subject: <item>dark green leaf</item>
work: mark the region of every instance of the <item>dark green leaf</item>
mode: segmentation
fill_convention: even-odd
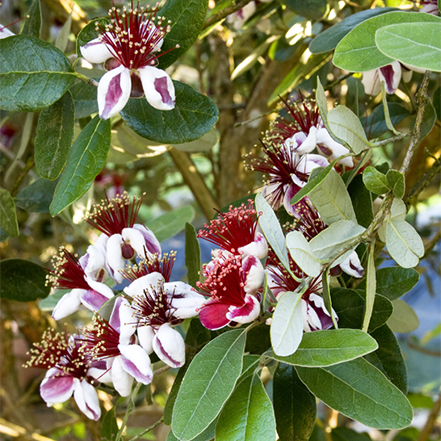
[[[349,16],[338,23],[327,29],[316,37],[310,44],[309,49],[312,53],[321,53],[333,50],[344,36],[355,27],[362,22],[372,17],[393,11],[398,11],[398,9],[386,7],[386,8],[380,7],[378,8],[365,10]]]
[[[74,131],[74,106],[71,94],[68,91],[56,102],[41,112],[38,123],[35,141],[35,151],[34,155],[36,168],[41,177],[50,180],[55,180],[60,174],[65,165],[72,142]]]
[[[360,357],[377,349],[377,345],[374,339],[364,332],[357,329],[335,329],[331,330],[317,331],[304,334],[302,341],[294,354],[287,357],[281,357],[274,354],[270,354],[271,357],[288,364],[297,365],[308,367],[320,367],[333,365]]]
[[[110,132],[111,124],[110,120],[103,120],[96,116],[84,129],[77,138],[70,150],[65,169],[63,171],[58,182],[50,208],[50,212],[54,216],[62,211],[71,204],[82,196],[90,187],[96,177],[102,169],[105,163],[108,150],[110,146]]]
[[[198,318],[193,318],[190,323],[186,336],[185,341],[187,348],[191,350],[190,356],[192,357],[206,344],[210,341],[211,336],[210,331],[201,324]]]
[[[201,269],[201,265],[200,248],[199,243],[196,236],[196,232],[194,228],[191,224],[187,223],[185,225],[185,264],[187,268],[187,275],[188,283],[192,286],[196,288],[196,282],[199,281],[199,273]]]
[[[0,228],[11,237],[17,237],[19,234],[19,229],[14,201],[9,192],[5,189],[0,188]]]
[[[365,303],[365,291],[340,288],[335,288],[331,290],[332,303],[333,307],[339,318],[338,324],[339,328],[346,328],[361,329],[363,322]],[[369,332],[371,332],[385,323],[393,313],[393,308],[389,299],[377,294],[375,297],[372,315],[369,326]]]
[[[22,30],[20,35],[26,35],[38,38],[40,37],[40,35],[42,20],[41,15],[40,0],[34,0],[31,6],[28,11],[26,19]]]
[[[97,92],[97,88],[89,85],[83,81],[80,81],[72,86],[70,89],[74,101],[75,107],[75,118],[78,119],[84,118],[98,112]]]
[[[29,212],[49,213],[49,208],[52,201],[57,181],[50,181],[43,178],[39,178],[26,187],[17,194],[15,201],[17,206]]]
[[[235,330],[222,333],[202,349],[193,360],[185,376],[178,394],[173,411],[172,422],[173,434],[183,441],[190,440],[204,431],[217,416],[226,401],[233,391],[235,384],[241,373],[246,334],[243,330]]]
[[[308,19],[317,20],[321,18],[326,12],[327,8],[327,0],[282,0],[282,4],[283,3],[291,10],[297,14]]]
[[[161,242],[175,235],[184,229],[186,223],[191,222],[194,218],[195,212],[192,206],[188,205],[164,214],[152,220],[147,222],[147,226],[153,231],[159,242]]]
[[[383,325],[370,334],[375,338],[378,343],[379,347],[376,351],[365,356],[366,360],[381,370],[392,383],[405,394],[407,394],[408,383],[407,378],[407,368],[398,342],[394,334],[387,325]]]
[[[27,260],[17,259],[8,259],[0,261],[0,277],[1,281],[0,288],[0,298],[25,302],[33,301],[39,298],[43,298],[47,297],[50,291],[50,287],[46,285],[46,279],[47,271],[39,265]]]
[[[301,380],[316,397],[320,399],[328,406],[357,421],[370,427],[381,429],[398,429],[408,426],[412,419],[412,409],[406,397],[376,368],[362,358],[359,358],[348,362],[324,368],[315,368],[295,367]]]
[[[76,43],[76,50],[78,57],[82,57],[80,47],[83,46],[90,41],[98,37],[99,33],[96,27],[96,22],[104,29],[107,24],[109,23],[109,19],[105,17],[99,17],[92,20],[78,33]]]
[[[266,392],[258,375],[250,375],[243,380],[236,388],[226,403],[220,415],[216,426],[215,435],[216,441],[271,441],[276,439],[276,424],[272,404]]]
[[[350,196],[357,220],[358,224],[366,228],[369,226],[372,221],[374,216],[373,213],[372,203],[373,201],[371,192],[367,189],[363,183],[362,179],[362,175],[358,174],[353,179],[348,187],[348,191]]]
[[[333,62],[339,68],[354,72],[363,72],[378,68],[392,63],[395,60],[383,54],[378,48],[375,41],[375,34],[378,29],[393,24],[400,23],[441,22],[441,19],[430,14],[423,14],[416,12],[389,12],[389,13],[368,19],[349,32],[338,44],[335,51]]]
[[[402,199],[405,193],[405,179],[403,174],[396,170],[391,169],[387,172],[386,176],[389,186],[393,191],[394,197]]]
[[[363,182],[367,189],[373,193],[378,195],[383,194],[388,192],[391,188],[385,175],[380,172],[375,168],[369,165],[363,172],[362,176],[363,178]]]
[[[332,430],[331,435],[332,441],[370,441],[371,439],[369,435],[366,432],[360,433],[348,428],[344,427],[337,427]]]
[[[274,409],[276,418],[277,430],[281,441],[308,441],[313,430],[316,416],[316,403],[315,398],[304,385],[300,380],[294,367],[284,363],[279,363],[278,367],[275,373],[273,383],[273,393]]]
[[[376,292],[386,297],[390,300],[395,300],[412,289],[417,283],[419,279],[419,273],[412,268],[392,267],[377,269],[376,277],[377,283]],[[356,287],[360,289],[365,289],[365,281],[363,281]]]
[[[380,106],[375,107],[370,115],[366,117],[361,118],[361,122],[364,127],[367,134],[370,139],[377,138],[389,130],[386,124],[383,104],[378,105]],[[399,123],[405,118],[411,114],[408,109],[398,103],[393,102],[389,102],[388,106],[391,123],[395,126]]]
[[[164,424],[171,425],[172,421],[172,414],[174,406],[182,381],[190,363],[190,360],[187,359],[185,365],[180,368],[176,376],[173,384],[167,399],[164,409]]]
[[[6,240],[9,236],[5,231],[0,228],[0,242],[2,242]]]
[[[30,112],[40,110],[49,106],[60,98],[75,81],[76,76],[69,61],[64,54],[52,45],[34,37],[20,35],[0,40],[0,51],[2,55],[0,59],[0,107],[5,110]]]
[[[162,111],[153,108],[144,98],[138,99],[130,99],[128,103],[121,114],[126,123],[130,127],[139,135],[151,140],[162,143],[171,144],[177,144],[192,141],[201,137],[213,127],[218,118],[218,110],[215,104],[207,97],[195,91],[189,86],[179,82],[174,81],[176,96],[176,104],[174,110]]]
[[[193,45],[202,29],[205,19],[208,4],[208,0],[169,0],[160,11],[160,15],[165,17],[167,21],[170,20],[170,30],[164,39],[163,47],[160,49],[164,52],[170,50],[170,52],[159,57],[159,68],[164,69],[172,64],[179,58]],[[178,49],[175,45],[179,45]]]
[[[252,354],[261,354],[268,350],[271,346],[270,335],[269,331],[270,327],[264,323],[260,325],[252,328],[248,331],[245,352],[248,352]]]
[[[103,419],[101,427],[101,441],[116,441],[116,436],[118,432],[118,427],[115,414],[115,408],[113,408],[106,413]]]
[[[441,121],[441,87],[438,87],[435,91],[433,97],[433,106],[436,112],[437,118],[437,119]]]

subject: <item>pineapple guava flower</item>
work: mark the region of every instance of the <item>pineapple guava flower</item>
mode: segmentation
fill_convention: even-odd
[[[107,119],[121,111],[131,97],[140,97],[144,94],[150,105],[159,110],[172,110],[175,105],[175,91],[173,83],[168,74],[163,70],[155,68],[164,37],[170,29],[169,23],[162,27],[164,18],[158,18],[156,26],[153,22],[157,11],[148,13],[143,7],[139,7],[139,1],[135,8],[132,1],[130,7],[123,7],[122,11],[114,6],[109,11],[110,23],[103,28],[97,24],[97,29],[100,33],[99,37],[90,41],[80,48],[81,53],[86,60],[92,63],[105,63],[105,67],[109,69],[100,79],[98,87],[98,104],[100,118]]]

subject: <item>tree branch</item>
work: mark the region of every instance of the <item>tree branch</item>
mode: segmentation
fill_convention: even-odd
[[[230,6],[223,9],[210,17],[206,20],[202,29],[204,30],[227,17],[229,15],[241,9],[251,1],[252,0],[241,0],[236,3],[234,3]]]

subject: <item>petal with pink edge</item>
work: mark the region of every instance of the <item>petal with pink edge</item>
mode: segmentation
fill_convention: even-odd
[[[133,382],[134,378],[126,370],[123,363],[123,356],[116,356],[112,361],[111,366],[111,370],[112,382],[115,389],[122,397],[126,397],[130,395]]]
[[[99,82],[98,89],[98,100],[99,116],[103,119],[107,119],[119,113],[124,107],[128,101],[130,96],[132,84],[129,70],[122,65],[109,71],[102,76]]]
[[[227,314],[227,318],[231,321],[243,324],[252,322],[259,316],[260,312],[260,303],[257,298],[252,295],[247,294],[245,297],[245,304],[240,307],[236,307],[232,306]]]
[[[139,224],[134,224],[132,229],[138,230],[143,235],[145,243],[145,247],[149,255],[153,255],[158,254],[159,257],[161,257],[161,247],[160,243],[157,239],[153,232],[148,228],[143,225]],[[144,249],[140,255],[144,258]]]
[[[175,106],[175,89],[172,80],[166,72],[157,68],[148,66],[139,69],[140,76],[144,92],[147,100],[151,106],[159,110],[172,110]]]
[[[180,333],[172,328],[167,324],[163,324],[157,332],[153,341],[153,348],[158,357],[168,365],[174,368],[180,368],[185,362],[185,345],[184,340]]]
[[[266,240],[262,233],[256,231],[254,241],[242,247],[238,248],[238,253],[243,252],[244,255],[252,255],[258,258],[258,259],[262,259],[266,257],[268,253],[268,245]]]
[[[80,410],[90,419],[97,421],[101,415],[101,411],[98,398],[97,393],[94,387],[89,383],[86,380],[82,380],[80,384],[77,385],[74,392],[74,398]]]
[[[217,302],[207,302],[199,311],[199,318],[203,326],[211,330],[215,330],[220,329],[227,325],[231,321],[226,316],[229,310],[230,305]]]
[[[92,290],[85,291],[80,295],[80,299],[82,304],[88,309],[92,311],[97,311],[110,299],[95,290],[91,289]]]
[[[151,368],[151,364],[150,359],[146,351],[140,346],[135,344],[127,345],[120,344],[118,347],[122,355],[121,362],[124,370],[142,384],[150,384],[153,378],[153,372]]]
[[[51,368],[47,373],[40,386],[40,394],[42,398],[47,404],[49,407],[57,403],[61,403],[66,401],[71,397],[73,392],[79,381],[78,379],[70,376],[64,376],[62,371],[57,368]]]
[[[398,87],[401,79],[401,66],[398,61],[394,61],[389,65],[379,68],[379,73],[380,81],[383,81],[385,84],[385,91],[389,94],[393,94]]]
[[[113,53],[109,50],[109,46],[102,42],[101,38],[95,38],[84,45],[80,47],[81,54],[85,59],[91,63],[97,64],[105,62],[108,59],[114,57]]]

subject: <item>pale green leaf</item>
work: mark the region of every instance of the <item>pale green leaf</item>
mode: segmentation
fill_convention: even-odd
[[[316,277],[320,274],[321,266],[320,262],[315,258],[310,245],[306,239],[300,231],[291,231],[286,237],[286,246],[290,252],[291,256],[304,273],[312,277]]]
[[[375,240],[372,241],[369,247],[369,251],[367,268],[366,287],[366,299],[364,315],[363,320],[362,330],[368,333],[371,318],[373,310],[376,293],[376,279],[375,256]]]
[[[187,205],[178,209],[165,213],[157,218],[147,222],[147,226],[152,230],[159,242],[161,242],[175,235],[184,229],[187,222],[191,222],[194,218],[195,212],[192,206]]]
[[[14,201],[10,194],[6,189],[0,188],[0,228],[10,236],[13,237],[17,237],[19,234],[19,229]]]
[[[412,307],[402,300],[400,299],[396,299],[392,301],[394,309],[392,316],[388,319],[387,324],[393,332],[400,333],[406,333],[415,331],[419,326],[419,321],[418,317]]]

